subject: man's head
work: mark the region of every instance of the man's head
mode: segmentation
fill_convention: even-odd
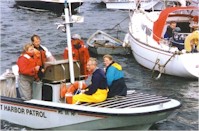
[[[170,23],[170,27],[173,29],[175,29],[177,24],[175,21],[171,21]]]
[[[41,42],[41,40],[39,36],[37,35],[33,35],[31,38],[32,43],[34,46],[34,47],[38,48],[40,46]]]
[[[87,63],[87,69],[89,72],[93,72],[96,68],[98,63],[97,64],[97,59],[95,58],[91,58],[93,57],[89,58],[88,62]]]

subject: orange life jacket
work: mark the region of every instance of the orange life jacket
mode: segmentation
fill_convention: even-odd
[[[24,75],[33,76],[35,79],[38,78],[37,73],[38,73],[35,69],[35,68],[37,65],[36,61],[34,61],[36,60],[32,58],[34,57],[29,56],[29,55],[25,53],[21,55],[18,59],[17,64],[19,68],[19,73]]]
[[[89,74],[86,67],[88,60],[90,57],[90,55],[88,49],[84,44],[82,40],[78,40],[74,39],[76,40],[72,40],[72,52],[73,60],[77,60],[81,62],[80,63],[81,75],[87,75]],[[65,48],[64,53],[64,59],[68,59],[68,48]],[[78,42],[80,47],[81,48],[77,49],[75,47],[75,46]]]
[[[35,59],[38,66],[44,66],[44,64],[47,60],[45,53],[47,53],[43,50],[40,50],[34,49],[34,54],[35,52],[34,59]]]

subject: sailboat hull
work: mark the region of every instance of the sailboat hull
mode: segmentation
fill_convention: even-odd
[[[199,77],[199,72],[198,74],[197,69],[195,66],[197,65],[197,61],[194,60],[199,59],[199,55],[198,53],[192,54],[174,54],[170,52],[161,50],[150,46],[137,40],[132,36],[131,35],[129,39],[131,44],[132,53],[134,56],[134,57],[139,64],[151,70],[161,71],[161,72],[166,74],[171,75],[182,77],[191,78],[195,78]],[[156,64],[157,60],[159,60],[159,65],[163,65],[161,67],[157,65]],[[187,61],[191,61],[190,58],[193,59],[191,60],[193,61],[188,63]],[[163,67],[164,64],[166,66],[164,67]]]

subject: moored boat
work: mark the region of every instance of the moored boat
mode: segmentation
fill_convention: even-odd
[[[142,9],[147,10],[161,10],[167,7],[176,6],[185,6],[186,4],[190,4],[190,1],[182,0],[101,0],[106,4],[106,8],[109,9],[123,9],[127,10],[132,9],[136,9],[139,5]]]
[[[130,51],[130,46],[126,45],[127,46],[123,46],[123,42],[120,40],[116,38],[115,38],[108,34],[100,30],[98,30],[90,36],[87,41],[87,43],[89,51],[95,54],[102,55],[106,54],[123,55],[130,54],[131,50]]]
[[[162,11],[157,11],[147,12],[142,9],[137,9],[130,13],[129,31],[126,36],[125,42],[131,45],[132,52],[137,62],[141,65],[153,71],[159,71],[158,79],[162,73],[182,77],[191,78],[195,79],[199,77],[198,69],[197,68],[199,64],[198,61],[199,58],[198,45],[197,41],[194,42],[195,46],[195,51],[188,51],[186,45],[190,46],[190,42],[194,39],[199,40],[198,35],[194,35],[195,33],[198,34],[198,29],[195,30],[195,28],[198,28],[198,12],[199,8],[194,6],[190,6],[186,7],[171,7],[167,8]],[[177,22],[177,26],[182,30],[174,31],[171,39],[164,39],[164,34],[168,25],[172,21]],[[188,40],[188,35],[195,37]]]
[[[55,13],[60,14],[64,12],[64,6],[65,0],[15,0],[16,4],[16,6],[20,8],[32,10],[37,11],[50,11]],[[81,0],[67,0],[68,2],[72,2],[71,3],[70,7],[72,12],[76,12],[77,8],[83,4],[83,1]]]

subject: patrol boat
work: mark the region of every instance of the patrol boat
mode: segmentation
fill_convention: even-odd
[[[69,9],[65,7],[65,21],[64,25],[67,30],[67,39],[69,51],[69,60],[58,60],[54,62],[46,62],[47,67],[42,82],[34,82],[33,87],[33,98],[30,100],[23,100],[16,97],[16,90],[15,86],[17,83],[16,79],[18,78],[17,70],[17,66],[13,66],[13,72],[6,71],[0,78],[1,90],[0,99],[1,119],[15,124],[35,129],[43,129],[66,130],[81,130],[104,129],[141,129],[149,129],[151,125],[158,121],[166,119],[173,111],[181,106],[180,102],[176,100],[161,96],[140,93],[135,91],[128,91],[128,95],[125,97],[120,96],[112,98],[108,98],[106,101],[99,103],[89,103],[71,104],[67,103],[66,98],[60,98],[60,92],[61,86],[63,83],[68,86],[75,81],[83,81],[81,75],[78,61],[73,61],[72,59],[71,48],[70,23],[75,23],[75,20],[70,17],[72,17],[69,13]],[[74,17],[72,18],[78,18],[79,21],[81,17]]]

